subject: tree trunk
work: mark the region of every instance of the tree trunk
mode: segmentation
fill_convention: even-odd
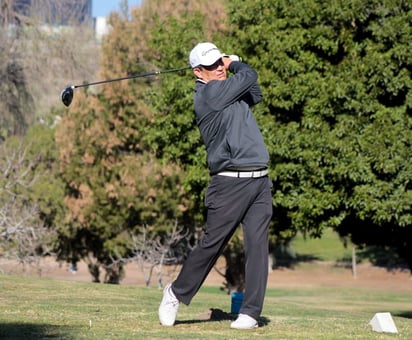
[[[357,271],[356,254],[356,249],[355,245],[352,245],[352,272],[353,278],[357,279]]]

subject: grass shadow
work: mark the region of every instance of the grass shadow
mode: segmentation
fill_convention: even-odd
[[[299,254],[297,253],[293,256],[287,256],[277,257],[273,264],[272,269],[282,268],[286,268],[293,269],[300,263],[308,263],[321,260],[320,258],[314,255],[306,254]]]
[[[175,325],[184,324],[191,324],[209,322],[229,321],[233,321],[237,319],[237,314],[233,314],[225,312],[219,309],[214,309],[212,308],[207,311],[199,315],[199,319],[183,320],[176,320]],[[261,316],[258,320],[259,327],[268,325],[271,321],[267,318]]]
[[[400,257],[398,253],[387,247],[369,246],[362,249],[357,250],[357,258],[361,260],[367,260],[371,262],[375,266],[379,267],[384,268],[388,271],[407,271],[411,270],[405,260]]]
[[[259,327],[266,326],[270,323],[270,319],[267,318],[263,316],[261,316],[258,320]]]
[[[183,320],[176,320],[175,325],[182,324],[190,324],[208,322],[212,322],[229,320],[232,321],[236,319],[236,315],[225,312],[219,309],[210,308],[210,309],[205,312],[200,314],[198,318],[199,319]]]
[[[69,333],[70,335],[69,327],[43,324],[23,323],[0,323],[0,339],[5,340],[11,340],[22,339],[27,340],[50,339],[70,339]]]
[[[376,260],[371,257],[370,258],[362,256],[357,256],[356,264],[358,265],[364,262],[370,262],[373,266],[386,269],[387,272],[407,272],[411,269],[404,263],[399,262],[385,261],[384,259]],[[336,259],[334,267],[339,267],[349,269],[352,267],[352,257],[344,257]]]
[[[403,312],[393,313],[394,316],[410,319],[412,319],[412,311],[405,311]]]

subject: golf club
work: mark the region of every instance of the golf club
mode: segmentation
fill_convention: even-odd
[[[163,74],[168,73],[177,72],[189,69],[191,68],[188,65],[187,67],[170,69],[166,70],[152,71],[134,75],[112,79],[94,82],[77,85],[72,85],[64,89],[61,93],[61,98],[64,105],[68,107],[71,103],[73,99],[73,90],[77,88],[90,86],[119,81],[130,79],[145,77]]]

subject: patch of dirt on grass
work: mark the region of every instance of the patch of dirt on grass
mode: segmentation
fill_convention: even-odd
[[[412,291],[412,277],[409,271],[396,269],[390,271],[384,268],[374,266],[368,263],[357,265],[356,272],[356,278],[353,274],[351,268],[337,267],[334,263],[328,262],[311,262],[301,264],[294,269],[281,269],[273,271],[270,275],[269,282],[269,287],[286,286],[317,286],[340,287],[361,287],[373,289],[398,290]]]
[[[374,266],[366,263],[358,265],[356,279],[352,274],[351,268],[340,267],[331,262],[308,262],[299,264],[294,269],[284,268],[274,270],[269,273],[268,284],[268,288],[285,287],[307,287],[314,286],[337,287],[361,287],[373,289],[412,291],[412,277],[408,270],[396,270],[388,271],[387,269]],[[68,265],[56,263],[53,259],[47,259],[42,261],[40,271],[33,267],[27,269],[25,273],[22,270],[22,266],[12,261],[0,261],[0,273],[22,274],[26,275],[67,280],[91,282],[92,280],[85,263],[79,263],[76,271],[71,271]],[[121,282],[122,285],[145,285],[145,281],[144,276],[136,264],[131,263],[126,266],[126,276]],[[223,286],[224,278],[213,269],[205,281],[205,285]],[[169,276],[164,278],[164,284],[172,280],[178,273],[178,268]],[[157,286],[157,275],[154,273],[151,280],[151,287]],[[217,266],[221,272],[224,267],[224,260],[220,259]]]

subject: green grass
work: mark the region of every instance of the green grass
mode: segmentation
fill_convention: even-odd
[[[306,239],[300,234],[293,240],[291,246],[298,256],[303,257],[308,257],[324,261],[337,261],[345,259],[350,260],[352,250],[350,244],[346,249],[339,237],[334,231],[330,229],[326,229],[324,233],[320,239]]]
[[[410,291],[387,291],[376,289],[347,289],[327,287],[290,288],[286,287],[268,290],[263,313],[258,330],[246,331],[236,331],[229,328],[230,321],[203,321],[198,316],[212,307],[226,312],[230,312],[230,297],[216,287],[207,286],[202,288],[190,306],[181,305],[178,316],[177,323],[174,327],[163,327],[158,324],[157,310],[162,294],[158,289],[135,286],[108,285],[7,275],[0,275],[0,339],[178,339],[357,339],[391,339],[395,338],[412,339],[412,303]],[[376,312],[391,312],[399,332],[397,335],[372,332],[368,323]]]

